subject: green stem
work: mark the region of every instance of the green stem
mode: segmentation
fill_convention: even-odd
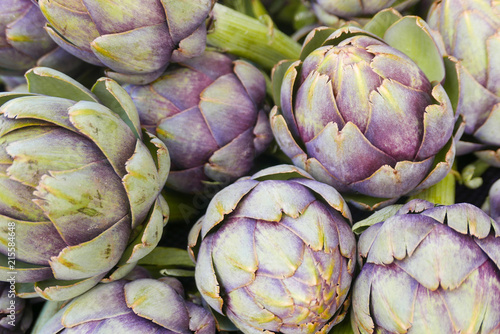
[[[409,200],[416,199],[421,199],[426,200],[433,203],[443,205],[451,205],[455,203],[455,195],[456,187],[457,173],[455,169],[452,169],[446,176],[445,178],[436,184],[425,190],[413,196],[411,196]]]
[[[213,16],[213,26],[210,30],[207,39],[208,43],[225,51],[250,60],[260,65],[267,70],[271,69],[278,61],[285,59],[298,59],[301,49],[301,45],[277,29],[272,25],[265,25],[258,20],[231,9],[220,4],[216,4],[212,12]]]
[[[473,189],[479,188],[483,183],[482,175],[490,166],[489,164],[481,160],[478,160],[466,166],[462,171],[462,181],[468,188]]]

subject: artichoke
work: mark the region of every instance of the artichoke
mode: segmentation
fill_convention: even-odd
[[[15,296],[15,282],[13,279],[10,283],[0,282],[0,333],[5,334],[9,333],[13,334],[20,333],[26,333],[32,323],[33,317],[32,309],[29,301]]]
[[[254,158],[265,150],[272,139],[272,135],[267,115],[264,110],[265,105],[266,85],[264,77],[257,68],[245,61],[234,60],[223,54],[215,52],[205,52],[202,56],[188,60],[170,68],[157,80],[147,86],[129,85],[125,87],[137,107],[142,125],[161,139],[168,147],[172,162],[172,168],[167,183],[170,188],[187,193],[198,193],[206,189],[207,184],[226,184],[246,174],[253,165]]]
[[[378,198],[375,203],[382,203],[430,186],[442,179],[451,168],[455,154],[454,134],[456,119],[449,97],[441,84],[430,81],[424,72],[406,55],[385,43],[382,39],[373,34],[355,27],[347,27],[338,30],[319,28],[312,31],[303,46],[301,60],[294,62],[281,62],[274,70],[275,101],[281,108],[275,107],[271,113],[271,127],[278,144],[295,165],[305,170],[318,180],[330,184],[343,194],[360,194]],[[403,18],[399,22],[408,26],[413,24]]]
[[[358,242],[358,253],[364,264],[353,286],[351,320],[356,333],[497,333],[500,328],[500,232],[500,225],[478,208],[466,203],[435,207],[432,203],[415,199],[399,209],[395,215],[373,225],[363,232]]]
[[[348,294],[355,266],[355,239],[350,227],[351,215],[344,200],[334,188],[316,181],[304,171],[292,166],[281,165],[266,169],[250,177],[243,178],[219,192],[210,203],[205,216],[200,219],[190,232],[189,243],[193,258],[197,251],[195,274],[197,287],[205,301],[217,312],[226,315],[243,333],[327,333],[331,327],[343,319],[349,302]]]
[[[64,74],[48,68],[34,68],[26,73],[30,93],[1,93],[0,99],[0,280],[6,281],[12,271],[7,255],[11,232],[15,234],[16,258],[15,263],[16,281],[21,286],[18,292],[21,296],[30,296],[36,293],[47,299],[65,300],[85,292],[102,280],[109,281],[119,279],[128,273],[140,259],[150,252],[160,240],[168,211],[165,201],[159,194],[166,181],[169,169],[168,151],[162,142],[152,135],[141,131],[137,112],[129,96],[116,82],[107,78],[100,79],[90,91]]]
[[[44,29],[46,21],[39,8],[30,0],[3,0],[0,4],[0,75],[13,76],[22,76],[29,69],[35,66],[47,66],[69,74],[76,69],[83,63],[56,45]]]
[[[40,7],[48,22],[47,31],[54,41],[68,52],[89,63],[110,68],[108,75],[117,80],[140,84],[146,84],[159,77],[170,62],[179,62],[192,57],[198,56],[204,51],[206,42],[206,20],[216,0],[189,0],[185,1],[171,0],[130,0],[117,2],[89,0],[38,0]]]
[[[428,21],[430,26],[440,32],[443,38],[446,52],[460,60],[458,71],[460,97],[457,109],[458,113],[462,114],[466,123],[465,133],[458,147],[458,154],[464,154],[476,151],[477,156],[492,165],[500,168],[500,136],[497,130],[500,126],[500,59],[498,55],[500,48],[500,6],[498,1],[488,0],[467,1],[461,0],[444,0],[435,2],[431,8],[428,17]]]
[[[145,334],[168,333],[180,333],[215,334],[215,322],[209,311],[200,306],[185,300],[182,286],[178,280],[170,278],[164,278],[157,280],[149,278],[143,278],[132,281],[121,280],[106,284],[101,284],[84,294],[73,300],[52,317],[42,328],[40,333],[49,334],[56,334],[71,333],[75,334],[94,333],[138,333]]]
[[[354,20],[364,22],[363,18],[369,17],[386,8],[392,7],[397,10],[401,11],[417,3],[420,0],[309,0],[311,6],[318,19],[324,24],[332,26],[338,24],[340,19],[349,20]]]

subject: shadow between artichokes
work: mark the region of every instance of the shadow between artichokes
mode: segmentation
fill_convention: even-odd
[[[326,333],[345,317],[349,303],[348,296],[356,260],[355,253],[356,241],[350,228],[351,216],[346,203],[334,188],[314,180],[309,174],[296,167],[285,165],[279,165],[261,171],[251,177],[242,178],[218,193],[210,203],[205,216],[200,219],[190,232],[188,244],[192,255],[196,259],[195,278],[198,289],[205,300],[215,312],[226,315],[243,333]]]
[[[51,300],[66,300],[83,293],[101,281],[111,281],[123,277],[135,266],[136,262],[150,252],[160,240],[168,212],[168,206],[159,194],[167,179],[170,163],[167,149],[160,140],[140,128],[138,114],[128,94],[113,79],[100,78],[90,91],[66,75],[48,68],[34,68],[26,73],[30,93],[0,93],[0,280],[5,281],[15,272],[19,295],[27,298],[36,294]],[[15,264],[7,256],[9,247],[15,247]]]
[[[355,26],[347,26],[337,30],[324,27],[313,30],[306,38],[299,61],[282,61],[273,69],[273,89],[276,106],[271,113],[271,128],[280,147],[296,166],[304,169],[319,181],[332,185],[350,201],[364,209],[373,209],[395,201],[401,196],[414,193],[427,188],[442,180],[450,170],[454,160],[456,143],[463,131],[462,121],[454,111],[456,96],[456,72],[446,73],[445,68],[453,60],[442,58],[439,44],[434,38],[424,21],[416,17],[403,17],[393,9],[378,13],[363,29]]]

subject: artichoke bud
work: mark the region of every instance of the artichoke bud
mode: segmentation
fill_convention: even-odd
[[[279,165],[261,171],[251,177],[243,178],[219,192],[212,200],[205,215],[193,228],[189,237],[189,246],[192,255],[196,260],[195,276],[197,287],[205,301],[217,312],[226,316],[244,333],[275,332],[326,333],[344,318],[349,300],[348,294],[355,266],[355,239],[350,227],[351,217],[345,201],[334,188],[314,180],[309,174],[293,166]]]
[[[94,286],[109,273],[108,279],[118,279],[128,273],[139,259],[151,251],[159,241],[168,211],[160,192],[166,180],[170,164],[167,148],[155,136],[142,134],[136,109],[127,93],[113,80],[105,78],[99,80],[90,91],[66,75],[48,68],[34,68],[26,73],[30,93],[1,93],[0,98],[0,189],[1,256],[7,264],[9,230],[15,229],[16,243],[16,261],[20,268],[17,275],[17,283],[34,284],[34,291],[47,299],[65,300],[80,294]],[[3,264],[0,268],[0,279],[5,280],[8,276],[9,268]],[[137,237],[133,231],[140,231]],[[121,268],[115,268],[119,261]]]

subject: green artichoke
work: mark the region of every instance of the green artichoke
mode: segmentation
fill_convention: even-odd
[[[334,188],[314,180],[307,173],[293,166],[281,165],[266,169],[250,177],[243,178],[219,192],[212,200],[205,215],[192,229],[189,236],[189,246],[193,254],[197,252],[195,274],[197,287],[205,301],[217,312],[226,315],[243,333],[327,333],[331,327],[344,318],[348,303],[348,295],[355,265],[355,239],[350,227],[351,215],[344,200]]]
[[[420,200],[414,200],[403,206],[392,216],[371,226],[361,234],[358,245],[358,252],[363,266],[353,285],[351,320],[356,333],[497,333],[500,329],[500,225],[478,208],[466,203],[435,207],[432,203]]]
[[[0,99],[0,280],[6,281],[13,270],[9,252],[10,242],[16,246],[15,259],[16,282],[20,284],[19,295],[30,296],[35,292],[46,299],[65,300],[85,292],[102,280],[109,281],[119,279],[128,273],[140,259],[150,252],[160,240],[168,211],[167,205],[159,194],[167,179],[170,163],[167,149],[161,141],[149,133],[141,131],[137,112],[129,95],[112,79],[102,78],[94,85],[92,92],[64,74],[48,68],[34,68],[26,73],[30,93],[1,93]]]
[[[475,152],[477,156],[494,166],[500,167],[500,135],[498,129],[500,125],[500,59],[498,55],[500,51],[500,2],[492,0],[477,0],[473,1],[455,0],[444,0],[435,2],[431,8],[428,17],[429,25],[441,34],[448,54],[453,56],[460,60],[458,71],[460,97],[457,112],[462,114],[466,123],[465,133],[460,142],[456,153],[460,154]]]
[[[342,193],[358,196],[359,194],[378,199],[356,201],[365,207],[372,208],[409,193],[424,189],[440,181],[450,171],[455,155],[455,142],[461,133],[455,130],[456,117],[449,98],[443,86],[429,77],[409,56],[389,45],[376,35],[355,27],[347,27],[340,29],[317,28],[311,32],[303,46],[301,60],[293,62],[282,62],[274,69],[275,102],[279,105],[271,111],[271,127],[278,144],[295,165],[306,170],[318,180],[330,184]],[[413,33],[413,27],[418,27],[414,19],[400,18],[395,27],[386,31],[392,36],[405,36],[403,32],[405,28]],[[435,59],[424,54],[428,67],[433,70],[432,61],[436,59],[438,72],[443,72],[443,60],[439,55]]]
[[[252,168],[255,157],[262,153],[273,139],[265,108],[266,86],[265,78],[256,67],[242,60],[235,60],[225,54],[214,52],[205,52],[202,56],[194,58],[170,67],[160,78],[148,85],[129,85],[125,86],[137,107],[142,125],[161,139],[166,144],[171,157],[172,167],[166,186],[185,193],[198,193],[203,191],[207,184],[226,184],[244,175]]]
[[[170,62],[179,62],[199,55],[204,51],[206,42],[206,20],[216,0],[141,0],[106,1],[90,0],[38,0],[39,5],[48,22],[47,31],[54,41],[68,52],[89,63],[110,68],[108,75],[117,80],[140,84],[146,84],[159,77]]]
[[[163,278],[156,280],[149,278],[142,278],[133,281],[121,280],[106,284],[101,284],[70,302],[50,319],[41,329],[39,333],[48,334],[76,334],[99,333],[103,334],[122,333],[136,333],[147,334],[172,333],[187,334],[191,333],[204,334],[215,334],[215,322],[210,312],[202,307],[184,299],[184,292],[181,284],[178,280],[171,278]]]
[[[46,32],[44,28],[46,21],[39,8],[31,0],[3,0],[0,4],[0,75],[11,76],[22,76],[29,69],[36,66],[43,66],[50,67],[69,74],[76,69],[81,66],[82,62],[57,46]]]

